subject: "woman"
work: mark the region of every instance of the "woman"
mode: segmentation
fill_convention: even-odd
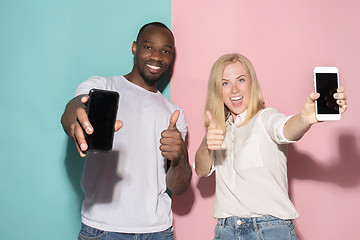
[[[271,108],[264,108],[263,99],[253,66],[247,58],[239,54],[226,54],[218,59],[213,66],[210,74],[205,112],[207,132],[196,154],[195,161],[195,171],[200,176],[207,176],[216,170],[216,189],[214,209],[214,217],[218,219],[215,231],[215,239],[241,239],[272,239],[276,240],[297,239],[294,226],[294,219],[298,217],[298,213],[289,198],[288,193],[286,158],[286,144],[299,140],[310,128],[314,124],[318,122],[315,117],[315,101],[320,95],[316,93],[310,93],[302,110],[296,115],[288,117]],[[346,97],[341,86],[334,95],[342,113],[346,110]]]

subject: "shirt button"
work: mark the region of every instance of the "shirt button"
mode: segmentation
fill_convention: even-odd
[[[242,221],[241,220],[237,220],[237,224],[240,225],[242,224]]]

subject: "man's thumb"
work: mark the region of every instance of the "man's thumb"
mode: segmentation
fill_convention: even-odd
[[[179,110],[175,110],[172,115],[170,119],[170,122],[168,130],[169,129],[174,129],[176,126],[176,124],[178,120],[180,113],[180,111]]]

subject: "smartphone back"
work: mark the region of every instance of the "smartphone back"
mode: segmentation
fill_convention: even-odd
[[[109,151],[112,149],[115,124],[118,106],[119,96],[117,92],[113,91],[97,89],[91,89],[89,92],[89,100],[87,108],[87,112],[88,116],[90,122],[93,127],[94,131],[91,135],[85,134],[86,139],[88,146],[88,150],[105,151]]]

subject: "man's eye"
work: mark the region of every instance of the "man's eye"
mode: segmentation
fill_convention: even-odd
[[[149,46],[144,46],[145,49],[151,49],[153,47]]]
[[[163,52],[166,54],[171,54],[171,51],[169,50],[164,50]]]

